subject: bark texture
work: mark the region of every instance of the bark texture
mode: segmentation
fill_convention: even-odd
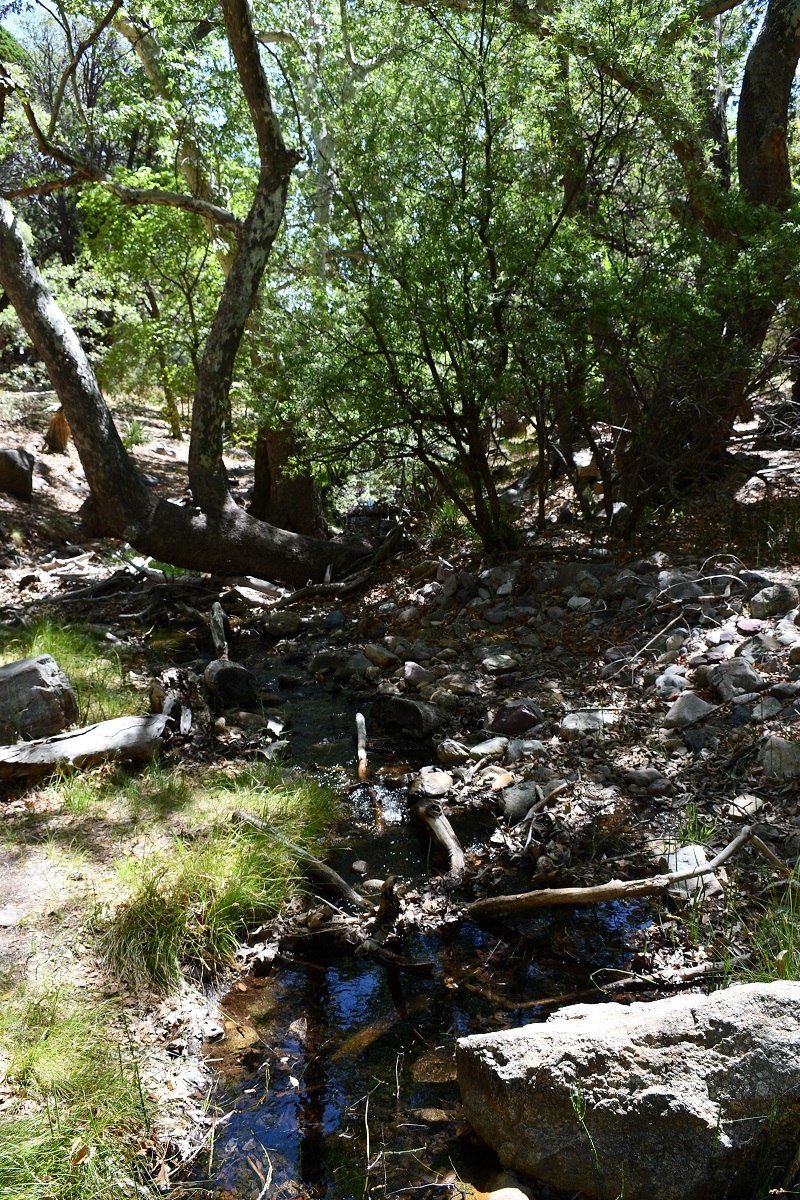
[[[751,202],[780,209],[788,205],[791,189],[791,178],[787,142],[788,113],[792,87],[800,53],[800,0],[770,0],[760,33],[748,56],[740,96],[737,127],[737,144],[739,180],[743,192]]]

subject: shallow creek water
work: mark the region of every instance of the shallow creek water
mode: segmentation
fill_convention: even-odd
[[[545,1019],[560,1004],[603,997],[590,985],[593,973],[627,965],[629,932],[651,923],[646,905],[608,904],[585,909],[557,910],[509,926],[456,923],[405,939],[401,953],[436,964],[432,978],[389,972],[364,958],[335,956],[327,960],[281,961],[244,981],[221,1002],[226,1021],[226,1040],[208,1052],[220,1075],[214,1108],[224,1115],[217,1128],[212,1156],[198,1177],[217,1194],[252,1200],[274,1197],[340,1200],[408,1195],[449,1176],[470,1180],[477,1188],[489,1187],[496,1160],[476,1147],[460,1123],[452,1050],[457,1037]],[[371,879],[396,874],[412,888],[432,870],[427,839],[407,822],[404,792],[379,786],[371,793],[363,787],[347,793],[348,820],[329,856],[330,864],[357,885],[351,863],[365,859]],[[355,776],[354,707],[345,695],[301,687],[286,692],[290,760],[320,767],[329,783],[351,784]],[[450,817],[463,846],[486,843],[496,824],[490,812],[471,811]]]

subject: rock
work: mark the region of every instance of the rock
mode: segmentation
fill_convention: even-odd
[[[772,719],[783,711],[783,704],[775,697],[770,695],[761,697],[750,711],[750,719],[754,722],[763,722]]]
[[[44,655],[23,659],[0,667],[0,744],[12,745],[20,738],[27,740],[48,737],[63,731],[78,719],[79,712],[76,696],[67,678],[50,655]]]
[[[769,736],[764,739],[759,754],[759,762],[763,770],[764,777],[769,779],[788,780],[800,776],[800,743],[791,741],[777,736]]]
[[[424,738],[442,725],[447,717],[445,711],[433,704],[398,696],[378,695],[372,702],[370,713],[371,719],[385,728],[404,732],[415,738]]]
[[[735,658],[715,665],[706,675],[708,685],[716,691],[721,700],[727,702],[739,694],[759,690],[765,685],[762,677],[745,658]]]
[[[246,705],[255,702],[258,694],[258,687],[255,675],[244,666],[228,659],[215,659],[206,666],[203,676],[204,683],[209,692],[220,700],[224,707],[232,707],[236,705]]]
[[[714,711],[714,706],[706,702],[694,692],[685,692],[674,702],[665,715],[663,723],[666,728],[682,729],[693,724]]]
[[[32,495],[32,483],[33,469],[35,461],[33,455],[23,449],[0,449],[0,492],[12,495],[24,500],[30,500]]]
[[[762,621],[754,618],[739,618],[736,622],[736,628],[738,632],[745,636],[750,636],[761,632],[763,625]]]
[[[599,709],[574,712],[564,717],[559,726],[559,735],[569,741],[585,737],[596,737],[617,724],[619,719],[619,714],[612,710]]]
[[[747,820],[755,816],[762,810],[764,803],[762,798],[752,793],[741,793],[734,798],[727,810],[730,817],[737,820]]]
[[[437,745],[437,756],[441,764],[447,766],[460,764],[469,761],[470,755],[470,751],[468,747],[452,739],[446,739]]]
[[[704,594],[703,588],[696,582],[680,571],[668,569],[659,572],[657,582],[658,589],[665,599],[672,600],[684,600],[697,599]]]
[[[537,799],[536,784],[530,780],[509,787],[505,789],[501,798],[502,812],[510,824],[515,824],[524,818]]]
[[[654,686],[657,694],[663,698],[672,698],[683,690],[691,686],[685,675],[685,669],[671,666],[656,678]]]
[[[520,665],[518,660],[515,656],[504,653],[490,653],[483,658],[481,664],[482,669],[486,672],[493,675],[506,673],[514,670]]]
[[[281,637],[292,637],[299,631],[302,621],[299,613],[287,610],[279,610],[266,615],[263,620],[262,625],[264,632],[272,636]]]
[[[796,587],[782,583],[778,583],[763,588],[750,599],[750,607],[751,615],[755,618],[762,618],[772,616],[782,616],[800,604],[800,596]]]
[[[571,597],[567,602],[567,608],[576,612],[586,612],[590,610],[592,606],[592,600],[587,596],[577,595]]]
[[[369,668],[373,665],[365,655],[359,652],[348,657],[334,672],[333,678],[336,682],[345,683],[357,678],[364,678]]]
[[[704,846],[695,844],[691,844],[676,849],[663,855],[658,866],[662,871],[670,873],[694,870],[709,865]],[[702,898],[722,893],[722,888],[715,876],[709,875],[676,881],[668,888],[669,894],[685,900],[691,899],[696,896]]]
[[[325,629],[334,630],[343,627],[346,623],[347,619],[345,615],[339,608],[331,610],[327,615],[324,622]]]
[[[497,713],[490,727],[493,732],[511,736],[523,733],[543,723],[544,716],[540,708],[532,700],[521,698],[507,703]]]
[[[545,1022],[503,1032],[461,1038],[457,1044],[457,1071],[465,1115],[475,1131],[497,1151],[502,1164],[563,1190],[591,1197],[624,1195],[625,1200],[745,1200],[754,1194],[754,1183],[777,1166],[779,1180],[795,1154],[800,1116],[800,982],[781,981],[770,984],[746,984],[707,995],[682,995],[650,1003],[577,1005],[565,1008]]]
[[[397,656],[392,652],[384,647],[374,643],[368,643],[364,648],[364,656],[374,665],[382,669],[397,664],[399,660]]]
[[[409,790],[409,794],[417,797],[438,798],[447,794],[453,786],[453,778],[448,772],[433,770],[424,770],[416,777]]]
[[[500,758],[505,754],[508,744],[508,739],[504,737],[495,737],[470,747],[469,753],[472,760],[475,761],[488,757],[493,758]]]
[[[433,704],[438,705],[445,709],[454,709],[458,707],[458,700],[456,694],[444,687],[441,686],[431,690],[429,695],[424,697]]]
[[[404,662],[403,675],[405,682],[413,686],[418,686],[435,682],[436,677],[433,672],[417,663],[412,661]]]

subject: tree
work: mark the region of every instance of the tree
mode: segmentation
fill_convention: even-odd
[[[344,564],[352,555],[344,546],[316,541],[273,528],[246,515],[231,499],[222,458],[224,417],[236,356],[284,211],[289,178],[299,156],[285,147],[245,0],[223,0],[225,28],[253,126],[258,152],[258,177],[249,211],[243,223],[192,196],[181,206],[213,217],[239,234],[237,252],[224,287],[202,359],[194,405],[189,462],[192,492],[200,511],[187,510],[158,499],[145,487],[122,445],[94,375],[77,340],[35,268],[8,205],[4,201],[0,223],[0,282],[44,361],[63,406],[106,531],[165,561],[218,572],[254,571],[298,582],[320,577],[328,567]],[[71,154],[61,153],[72,168],[119,193],[119,186]],[[142,194],[123,188],[131,202],[142,202]],[[160,195],[155,201],[175,205],[177,197]]]

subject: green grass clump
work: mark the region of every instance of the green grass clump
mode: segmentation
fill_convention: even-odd
[[[789,885],[781,896],[777,894],[765,906],[761,917],[750,939],[754,965],[747,975],[754,980],[770,981],[782,978],[800,980],[800,888]],[[793,877],[795,885],[799,882],[797,868]]]
[[[108,1006],[67,997],[56,990],[35,994],[18,990],[4,997],[0,1010],[0,1054],[4,1062],[6,1083],[13,1095],[0,1123],[0,1197],[16,1200],[102,1200],[108,1197],[156,1197],[159,1192],[144,1172],[146,1160],[141,1151],[149,1139],[149,1116],[135,1062],[127,1049],[110,1035],[113,1013]]]
[[[296,783],[278,784],[267,768],[249,767],[233,777],[220,772],[209,773],[203,783],[207,803],[214,799],[218,818],[191,841],[176,839],[167,851],[150,854],[142,861],[127,860],[119,869],[129,893],[100,931],[101,951],[110,970],[137,987],[167,990],[176,984],[183,970],[204,976],[233,964],[235,953],[247,930],[277,914],[281,907],[303,885],[293,852],[275,838],[249,826],[231,823],[230,812],[241,807],[268,823],[288,839],[307,846],[318,838],[333,816],[331,795],[316,786]]]
[[[55,625],[46,619],[36,621],[29,629],[0,630],[0,663],[8,663],[24,658],[48,654],[53,658],[71,683],[78,699],[80,724],[86,724],[144,711],[145,703],[142,695],[128,681],[119,655],[110,645],[91,630],[78,626],[67,629]]]

